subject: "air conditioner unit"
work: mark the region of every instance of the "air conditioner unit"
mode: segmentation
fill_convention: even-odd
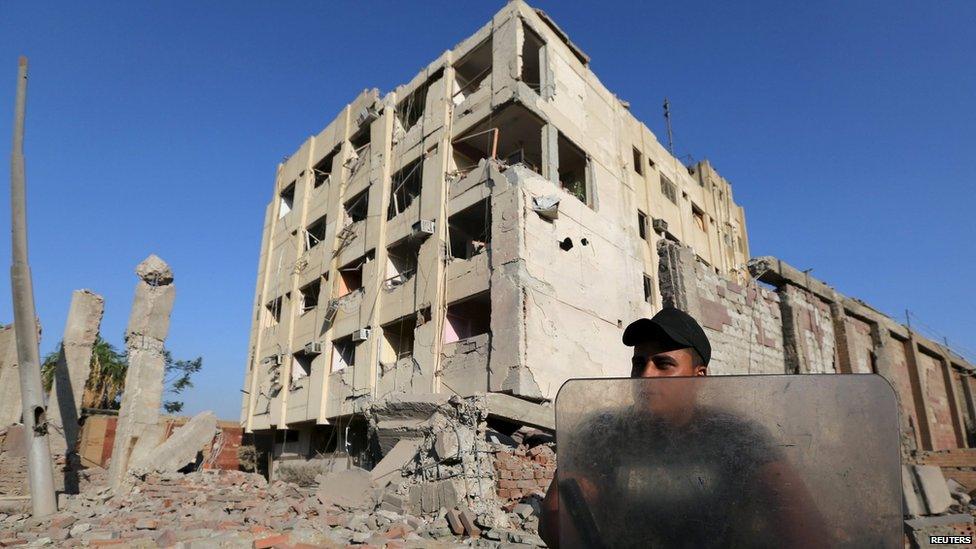
[[[433,235],[435,231],[435,220],[426,220],[422,219],[413,225],[413,229],[414,233],[424,235]]]
[[[352,341],[364,341],[368,339],[370,332],[370,327],[358,329],[352,333]]]
[[[655,232],[660,233],[666,232],[668,229],[668,224],[666,220],[657,218],[652,219],[652,228]]]
[[[316,355],[322,353],[322,342],[310,342],[304,346],[304,353],[307,355]]]
[[[326,320],[332,321],[336,315],[339,307],[339,303],[337,299],[331,299],[328,303],[327,307],[324,314]]]

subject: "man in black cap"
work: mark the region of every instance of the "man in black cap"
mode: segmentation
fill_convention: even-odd
[[[799,547],[820,545],[825,537],[812,534],[819,525],[817,512],[806,503],[810,499],[795,472],[786,463],[771,436],[761,426],[697,401],[699,382],[635,382],[634,406],[593,415],[580,431],[579,439],[589,441],[588,459],[552,482],[543,504],[539,533],[551,548],[560,543],[559,507],[565,505],[572,522],[564,528],[562,541],[573,546],[619,547],[689,547],[770,546]],[[623,344],[633,347],[631,378],[691,377],[706,376],[712,349],[702,328],[689,314],[674,308],[664,308],[652,318],[635,320],[623,331]]]

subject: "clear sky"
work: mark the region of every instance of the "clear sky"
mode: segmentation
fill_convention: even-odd
[[[389,91],[488,21],[503,2],[129,2],[0,2],[0,142],[6,175],[18,54],[29,55],[31,65],[26,144],[31,257],[44,354],[59,342],[73,288],[90,288],[107,298],[102,335],[120,347],[136,280],[133,268],[152,251],[168,261],[176,274],[177,298],[168,345],[178,358],[204,357],[204,368],[185,397],[187,413],[211,408],[226,419],[238,416],[264,207],[270,198],[276,164],[329,122],[364,87]],[[900,319],[907,308],[936,335],[976,351],[976,300],[974,296],[976,184],[976,3],[970,0],[822,2],[577,2],[537,1],[591,58],[593,71],[663,140],[662,98],[671,99],[677,154],[709,159],[733,184],[736,201],[745,207],[753,255],[775,255]],[[0,238],[0,323],[12,322],[8,270],[11,242]],[[9,193],[4,174],[0,222],[9,227]]]

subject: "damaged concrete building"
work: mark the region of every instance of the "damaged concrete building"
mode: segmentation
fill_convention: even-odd
[[[495,408],[551,400],[567,377],[627,375],[630,360],[618,341],[623,324],[660,308],[655,240],[666,238],[692,246],[699,258],[718,274],[735,279],[747,278],[748,247],[743,210],[733,200],[731,186],[706,161],[687,168],[591,72],[587,57],[545,13],[512,1],[474,34],[427,66],[410,82],[387,94],[365,90],[318,134],[309,138],[277,168],[273,197],[266,210],[242,411],[245,429],[261,433],[277,428],[279,446],[291,442],[288,451],[308,454],[321,449],[337,424],[344,433],[367,402],[397,393],[494,394]]]
[[[707,160],[685,166],[594,76],[588,58],[546,14],[518,0],[507,3],[487,24],[389,94],[366,89],[317,135],[311,136],[278,167],[264,221],[241,415],[242,424],[273,457],[343,453],[356,465],[371,467],[379,456],[369,449],[367,417],[373,403],[435,394],[428,401],[476,395],[496,420],[552,429],[552,401],[563,382],[572,377],[628,376],[630,352],[619,341],[628,322],[674,304],[701,319],[713,343],[713,374],[876,372],[891,380],[903,408],[906,448],[921,450],[968,447],[976,424],[971,364],[889,318],[772,258],[751,261],[744,212],[734,201],[731,186]]]

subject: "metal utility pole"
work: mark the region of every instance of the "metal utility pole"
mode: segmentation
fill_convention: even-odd
[[[665,98],[663,105],[664,112],[664,116],[666,123],[667,132],[668,136],[668,148],[671,155],[674,156],[672,127],[671,125],[670,104],[668,98]]]
[[[11,165],[12,255],[11,277],[16,341],[29,478],[33,516],[37,518],[52,514],[57,511],[53,478],[53,469],[47,433],[48,426],[41,380],[37,326],[31,275],[28,260],[26,220],[25,169],[23,146],[27,75],[27,58],[22,56],[19,60]]]

